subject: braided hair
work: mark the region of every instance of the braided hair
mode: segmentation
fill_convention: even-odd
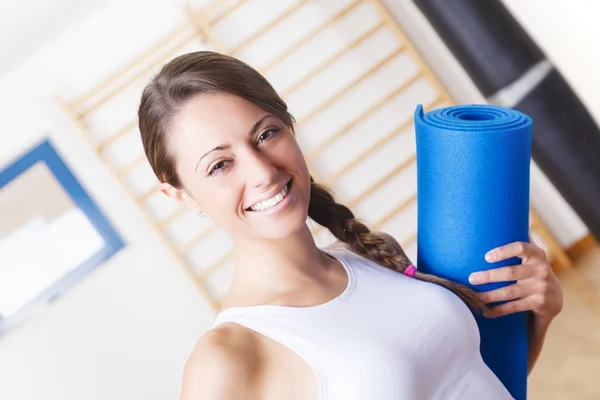
[[[311,176],[311,193],[308,213],[310,218],[320,225],[325,227],[339,240],[345,243],[355,252],[387,268],[403,273],[411,263],[408,257],[400,246],[396,246],[388,240],[384,234],[372,231],[364,224],[357,219],[349,208],[336,202],[330,190],[314,181]],[[416,279],[437,284],[450,290],[463,300],[466,304],[477,311],[483,310],[484,306],[483,302],[477,297],[476,292],[458,283],[429,274],[418,272],[414,273]]]

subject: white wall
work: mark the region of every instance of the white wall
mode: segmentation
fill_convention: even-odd
[[[23,325],[0,339],[0,400],[69,399],[101,400],[110,399],[178,399],[183,366],[198,337],[212,322],[214,314],[187,277],[175,264],[174,260],[155,236],[136,208],[75,127],[57,107],[52,96],[77,80],[94,82],[89,73],[106,74],[112,71],[114,63],[123,61],[109,57],[110,53],[129,52],[131,44],[146,45],[136,36],[137,44],[128,40],[131,19],[138,16],[139,7],[144,7],[147,21],[136,25],[140,30],[161,29],[160,25],[171,24],[178,16],[178,8],[167,2],[153,2],[154,10],[141,2],[115,3],[78,27],[0,82],[0,107],[2,118],[2,130],[0,134],[0,165],[4,165],[48,134],[68,164],[126,241],[126,247],[57,301],[31,318]],[[97,32],[103,31],[124,39],[110,41],[110,47]],[[0,216],[11,210],[0,210]],[[91,70],[85,65],[95,64]]]
[[[594,39],[600,37],[600,25],[596,20],[600,7],[599,3],[587,0],[575,0],[567,2],[560,0],[504,0],[505,4],[571,84],[597,121],[600,121],[600,81],[595,76],[600,67],[600,54],[593,50],[595,46]],[[486,101],[429,23],[414,4],[412,0],[384,0],[395,18],[400,21],[406,32],[453,97],[459,103],[485,103]],[[563,247],[568,247],[587,234],[588,230],[580,219],[562,197],[535,163],[532,163],[531,180],[531,200],[533,205]]]

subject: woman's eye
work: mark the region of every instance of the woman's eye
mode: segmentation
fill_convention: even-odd
[[[214,164],[212,168],[210,170],[209,175],[212,176],[218,175],[220,173],[224,172],[227,168],[231,161],[229,160],[221,160]]]
[[[271,128],[261,133],[258,138],[258,142],[261,143],[269,140],[280,133],[280,129],[278,128]]]

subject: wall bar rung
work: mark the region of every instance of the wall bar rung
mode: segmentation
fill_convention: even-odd
[[[192,32],[184,37],[184,39],[180,41],[174,46],[170,48],[168,52],[156,60],[149,66],[136,73],[128,80],[115,87],[99,99],[77,114],[78,118],[82,119],[100,107],[112,97],[116,96],[120,92],[145,76],[151,74],[157,66],[164,62],[165,59],[175,54],[179,50],[199,35],[195,32]]]
[[[410,234],[412,235],[402,241],[401,246],[404,249],[409,246],[417,240],[417,234],[416,232],[412,234]]]
[[[189,16],[192,21],[196,27],[200,36],[206,36],[207,40],[214,46],[214,50],[221,53],[226,53],[226,49],[218,39],[216,39],[210,24],[202,11],[194,11],[191,6],[188,2],[187,11]]]
[[[342,48],[329,57],[323,62],[314,68],[289,87],[284,90],[281,95],[284,98],[288,96],[315,76],[330,66],[351,50],[363,42],[378,30],[385,25],[382,23],[375,26],[361,35],[353,41]]]
[[[360,114],[332,135],[330,136],[309,152],[307,156],[308,159],[313,159],[328,146],[332,144],[337,140],[347,133],[360,122],[379,109],[386,103],[394,98],[422,76],[419,71],[400,86],[385,96]]]
[[[137,118],[131,122],[120,128],[118,132],[113,135],[105,141],[98,145],[98,152],[102,153],[105,149],[116,142],[120,138],[126,134],[131,131],[137,126],[138,122]]]
[[[306,115],[300,119],[299,125],[303,124],[314,117],[334,103],[342,97],[354,87],[358,84],[364,81],[370,77],[378,70],[394,59],[398,55],[402,53],[403,49],[400,47],[395,50],[383,59],[361,74],[356,79],[345,86],[335,94],[331,96],[318,106],[312,110]]]
[[[159,184],[156,184],[144,192],[136,199],[139,203],[143,203],[152,195],[160,189],[159,186]]]
[[[159,221],[156,226],[160,229],[162,229],[179,216],[183,214],[185,212],[186,208],[182,206],[181,205],[178,209],[170,214],[164,219]]]
[[[213,1],[207,5],[197,10],[201,12],[205,15],[209,15],[214,12],[223,4],[223,0],[215,0]],[[185,7],[189,10],[193,10],[195,11],[192,4],[191,5],[191,0],[185,0]]]
[[[416,161],[416,154],[414,154],[406,160],[381,178],[371,185],[364,191],[359,195],[354,198],[347,203],[348,208],[353,207],[361,201],[373,193],[385,183],[400,173],[405,169],[411,165]]]
[[[330,176],[325,180],[325,184],[329,185],[335,182],[344,174],[349,170],[354,167],[367,158],[384,145],[410,126],[413,122],[412,119],[408,119],[399,126],[395,128],[383,137],[376,142],[364,152],[359,155],[353,159],[344,166]]]
[[[134,169],[145,162],[147,159],[144,153],[138,157],[131,163],[116,172],[119,179],[124,179],[126,175],[127,175]]]
[[[312,30],[306,35],[278,55],[264,66],[260,68],[261,72],[266,75],[267,73],[285,59],[326,29],[331,26],[349,13],[360,4],[364,1],[362,0],[357,0],[347,6],[331,18]]]
[[[238,1],[232,4],[222,12],[217,14],[217,16],[208,20],[209,24],[214,25],[218,23],[223,19],[232,13],[239,8],[245,3],[248,1],[246,0],[238,0]],[[204,13],[204,15],[210,16],[211,10],[206,10],[205,8]],[[216,2],[220,2],[220,0],[219,1]]]
[[[200,275],[202,280],[203,279],[204,279],[213,272],[221,265],[233,257],[233,250],[229,250],[229,251],[219,258],[219,259],[209,266],[201,271]]]
[[[89,101],[107,87],[114,83],[147,59],[156,54],[159,50],[167,45],[190,28],[190,24],[183,24],[172,31],[141,54],[130,62],[117,73],[110,76],[80,97],[66,104],[66,107],[73,112]],[[216,24],[248,0],[239,0],[224,11],[220,13],[214,18],[210,20],[210,24]],[[208,6],[208,8],[221,2],[218,0]]]
[[[395,207],[381,218],[371,225],[373,230],[377,230],[386,222],[394,216],[402,211],[412,204],[417,200],[417,194],[415,193]]]
[[[373,184],[371,185],[360,194],[354,198],[347,202],[341,202],[346,206],[351,209],[355,206],[361,201],[367,197],[379,188],[390,179],[397,175],[410,165],[416,161],[416,155],[414,154],[406,160],[391,171],[386,174]],[[318,225],[312,230],[313,234],[318,234],[324,227]]]
[[[248,37],[230,51],[230,55],[235,55],[241,51],[244,48],[256,40],[268,31],[279,24],[295,12],[301,7],[308,3],[311,0],[299,0],[291,7],[281,14],[275,19],[267,24],[261,29]]]
[[[213,232],[217,229],[217,225],[213,224],[208,227],[207,228],[200,232],[187,242],[181,246],[178,247],[178,249],[181,253],[185,253],[195,246],[197,242],[209,234]]]
[[[107,87],[111,85],[130,71],[136,68],[140,63],[154,55],[159,49],[165,46],[172,41],[185,32],[189,27],[188,25],[184,25],[175,29],[153,45],[136,58],[130,62],[117,73],[110,76],[83,95],[73,101],[66,103],[67,108],[72,112],[79,108],[89,101]]]
[[[401,29],[390,13],[381,2],[380,0],[370,0],[376,9],[382,20],[386,23],[389,28],[402,42],[406,48],[412,59],[419,67],[428,80],[435,88],[443,103],[454,103],[448,93],[431,71],[429,67],[420,56],[419,53],[411,42]]]

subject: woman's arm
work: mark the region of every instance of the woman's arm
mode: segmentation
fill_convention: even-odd
[[[233,329],[220,327],[205,333],[198,343],[185,366],[180,400],[223,400],[254,399],[259,398],[254,378],[260,369],[257,361],[261,358],[257,351],[257,346],[253,342],[250,335],[241,334]]]
[[[536,316],[532,311],[528,315],[528,373],[531,373],[541,353],[546,335],[552,320],[550,320]]]
[[[501,302],[506,303],[488,308],[484,313],[485,317],[495,318],[521,311],[529,311],[528,321],[529,333],[528,349],[528,371],[531,372],[541,352],[546,334],[553,319],[563,308],[563,296],[560,284],[547,259],[544,250],[538,247],[530,237],[530,243],[516,242],[491,250],[486,256],[487,262],[496,262],[515,257],[522,258],[522,264],[503,267],[475,273],[470,276],[470,282],[476,285],[495,282],[517,281],[516,283],[494,290],[480,293],[480,297],[487,304]]]

